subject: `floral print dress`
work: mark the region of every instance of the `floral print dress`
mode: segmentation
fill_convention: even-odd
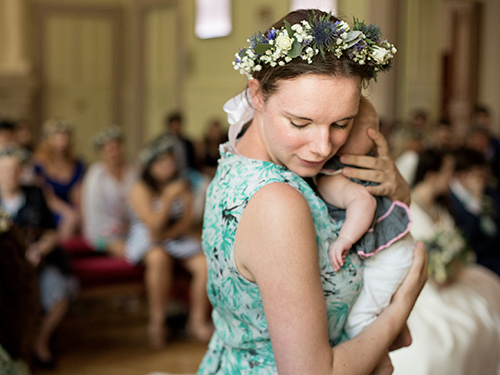
[[[230,150],[230,145],[226,143],[220,147],[221,157],[216,174],[208,189],[206,201],[202,243],[209,270],[207,287],[208,295],[213,306],[213,319],[216,329],[197,374],[276,374],[277,371],[261,296],[257,286],[240,275],[236,267],[234,255],[234,243],[237,226],[243,211],[251,198],[260,188],[275,182],[286,183],[298,190],[306,199],[311,209],[318,247],[320,273],[327,310],[330,346],[346,339],[343,327],[350,308],[358,296],[362,282],[362,262],[355,253],[349,253],[344,267],[337,273],[333,271],[328,258],[328,247],[340,227],[340,223],[334,223],[330,216],[324,203],[303,179],[286,168],[270,162],[245,158],[234,154]]]

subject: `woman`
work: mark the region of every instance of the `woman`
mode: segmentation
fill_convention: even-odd
[[[71,274],[70,266],[62,249],[57,246],[58,239],[51,213],[44,198],[43,192],[38,187],[21,185],[21,176],[23,163],[27,158],[26,152],[16,146],[12,146],[0,150],[0,205],[10,216],[14,222],[20,229],[27,247],[26,256],[28,260],[37,270],[43,316],[39,332],[35,341],[34,348],[35,358],[39,364],[45,367],[54,367],[54,357],[50,348],[50,339],[64,317],[69,305],[69,300],[76,295],[77,287],[77,281]]]
[[[94,141],[95,147],[99,153],[100,159],[91,165],[85,175],[82,186],[83,228],[83,233],[85,237],[97,251],[106,253],[123,258],[125,250],[125,239],[129,229],[129,213],[127,209],[127,201],[132,186],[136,180],[137,176],[136,168],[126,161],[123,148],[123,133],[119,127],[110,127],[97,134]]]
[[[473,264],[459,269],[444,285],[439,285],[431,279],[426,284],[408,320],[408,324],[413,339],[410,347],[391,353],[395,374],[408,375],[439,375],[500,374],[500,290],[500,280],[494,273],[479,265]],[[452,156],[435,150],[425,150],[420,155],[415,180],[410,211],[413,221],[411,233],[418,240],[431,241],[437,234],[454,233],[456,226],[446,206],[440,203],[449,192],[449,183],[454,171],[455,162]],[[449,240],[449,247],[457,241]]]
[[[7,213],[0,208],[0,325],[0,374],[11,375],[24,375],[31,374],[28,365],[31,359],[31,354],[39,313],[38,294],[36,278],[36,274],[33,268],[26,259],[25,252],[26,248],[18,229],[14,225]]]
[[[132,214],[131,227],[125,249],[126,257],[133,263],[144,262],[146,270],[145,278],[150,311],[149,332],[150,344],[155,348],[161,348],[165,342],[165,320],[169,289],[171,284],[173,260],[179,259],[192,275],[190,292],[191,304],[187,325],[188,331],[201,341],[208,341],[212,332],[208,319],[209,306],[205,288],[207,276],[206,264],[199,241],[189,235],[192,228],[192,195],[188,184],[185,179],[178,178],[174,154],[174,140],[168,137],[164,137],[147,146],[139,156],[142,166],[141,178],[132,186],[129,201]]]
[[[378,319],[353,340],[346,341],[343,325],[349,309],[357,298],[361,285],[361,261],[356,254],[350,252],[341,271],[335,273],[329,262],[327,251],[333,229],[340,227],[329,216],[325,205],[303,179],[315,176],[344,143],[357,113],[363,83],[385,67],[386,59],[359,60],[359,55],[382,47],[380,40],[370,39],[372,49],[368,49],[359,24],[352,32],[334,17],[323,12],[302,10],[290,13],[266,33],[254,37],[249,48],[238,53],[235,67],[250,77],[248,88],[253,107],[243,94],[225,109],[237,108],[229,134],[229,142],[222,147],[218,170],[208,190],[203,233],[203,247],[209,266],[208,293],[214,309],[213,316],[216,329],[198,374],[350,374],[391,373],[390,363],[381,361],[400,333],[425,279],[425,251],[421,245],[417,246],[411,270],[389,306]],[[342,157],[345,164],[378,165],[371,157]],[[238,124],[250,123],[243,135],[237,140]],[[384,184],[376,190],[388,192],[396,186]],[[356,175],[365,179],[378,179],[377,171],[369,171],[372,177]],[[350,167],[349,174],[356,174]]]
[[[57,120],[48,120],[43,126],[41,143],[37,148],[34,155],[36,179],[39,186],[43,188],[49,207],[54,215],[60,238],[63,241],[75,235],[80,231],[81,219],[80,207],[81,201],[81,184],[85,170],[84,163],[73,156],[72,143],[72,128],[68,123]]]

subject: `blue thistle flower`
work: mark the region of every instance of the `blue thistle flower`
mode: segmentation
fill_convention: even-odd
[[[360,21],[356,19],[354,19],[354,30],[358,30],[362,32],[366,37],[368,39],[376,43],[380,42],[382,35],[380,28],[376,25],[372,24],[367,25]]]
[[[314,41],[317,46],[329,47],[328,46],[335,42],[339,34],[337,28],[336,24],[328,19],[320,18],[311,24],[311,33],[314,38]]]
[[[263,44],[267,44],[268,42],[268,40],[265,35],[264,35],[260,32],[258,33],[253,35],[250,39],[250,45],[253,50],[257,45]]]

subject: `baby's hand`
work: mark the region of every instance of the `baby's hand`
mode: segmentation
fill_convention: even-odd
[[[329,255],[330,261],[334,270],[337,271],[343,266],[347,253],[352,246],[352,242],[348,239],[344,237],[338,237],[330,246],[330,250]]]

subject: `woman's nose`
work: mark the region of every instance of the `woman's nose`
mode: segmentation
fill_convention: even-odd
[[[312,135],[311,144],[311,151],[315,154],[323,158],[329,157],[331,153],[333,146],[330,137],[330,131],[329,127],[327,128],[320,128]]]

